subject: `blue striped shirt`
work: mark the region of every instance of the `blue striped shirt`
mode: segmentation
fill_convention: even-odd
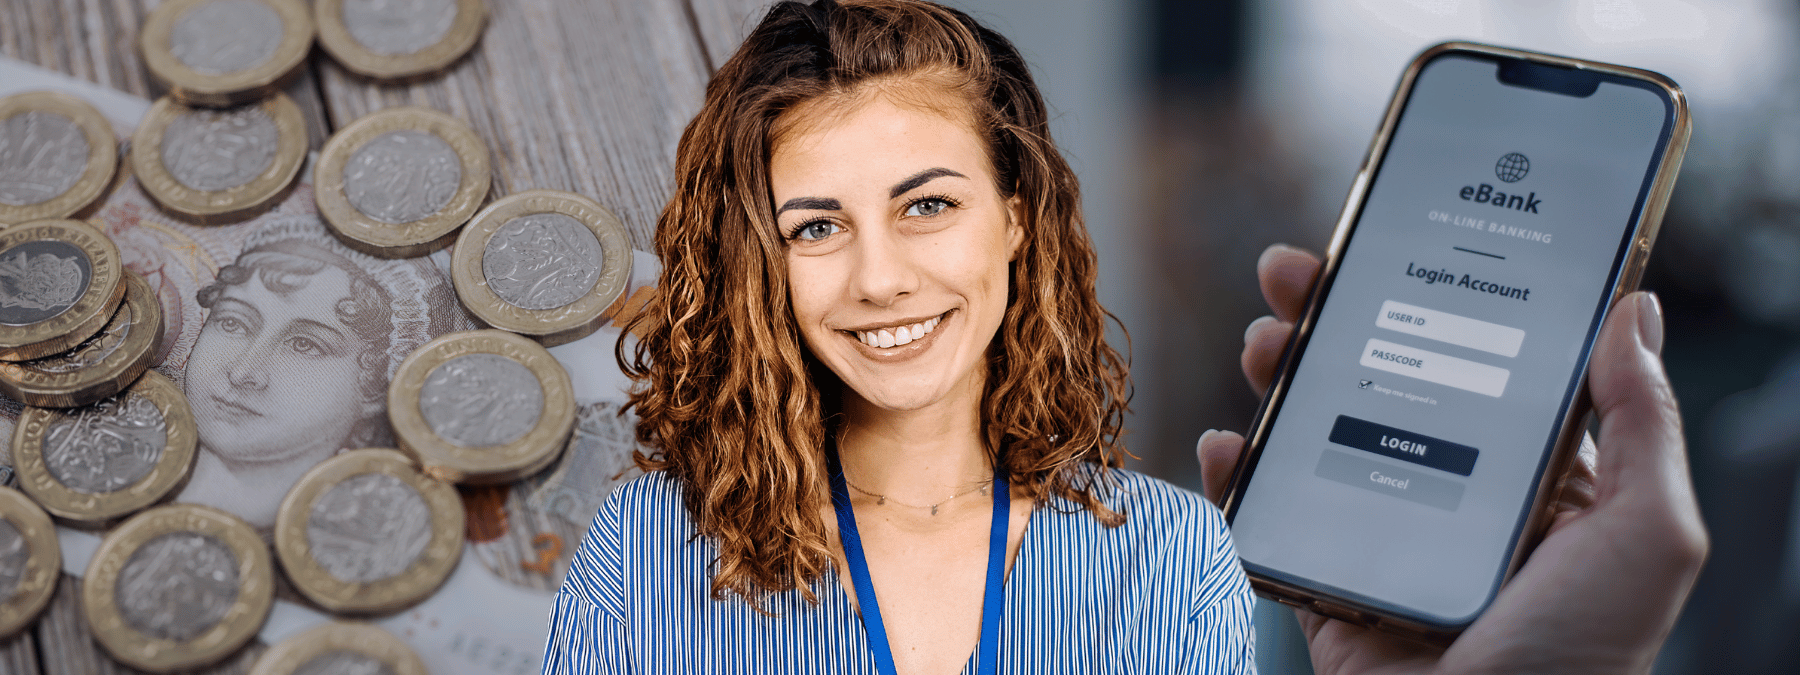
[[[1116,470],[1117,489],[1103,501],[1128,515],[1125,525],[1110,530],[1070,501],[1052,496],[1034,509],[1006,584],[999,653],[1001,673],[1254,673],[1253,598],[1219,510],[1198,495],[1132,471]],[[711,567],[717,552],[708,539],[696,536],[682,503],[680,484],[655,471],[619,486],[604,504],[576,554],[569,573],[553,604],[543,673],[564,675],[610,673],[876,673],[865,630],[842,583],[830,572],[813,584],[820,602],[809,604],[798,590],[772,595],[763,606],[777,616],[761,615],[740,599],[711,600]],[[974,671],[973,653],[963,672]]]

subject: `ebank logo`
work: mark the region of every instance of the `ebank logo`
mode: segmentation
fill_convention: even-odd
[[[1495,174],[1501,180],[1507,183],[1514,183],[1524,178],[1530,170],[1530,160],[1521,153],[1512,152],[1504,155],[1498,160],[1495,166]]]
[[[1477,186],[1463,186],[1459,192],[1459,197],[1464,200],[1479,202],[1532,214],[1536,214],[1541,203],[1533,190],[1524,195],[1506,192],[1484,183]],[[1530,165],[1529,159],[1521,153],[1511,152],[1502,156],[1495,165],[1495,175],[1505,183],[1515,183],[1523,179],[1529,171]]]

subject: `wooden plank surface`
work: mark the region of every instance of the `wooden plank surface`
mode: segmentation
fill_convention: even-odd
[[[695,26],[710,63],[715,70],[729,58],[743,40],[774,4],[777,0],[690,0]]]
[[[138,32],[148,12],[160,3],[156,0],[0,0],[0,54],[152,100],[165,94],[143,66],[138,45]],[[285,93],[294,99],[306,118],[309,131],[309,148],[318,149],[329,134],[313,69],[309,63],[285,88]]]
[[[570,190],[596,199],[626,222],[634,247],[649,250],[656,219],[671,189],[674,151],[682,129],[697,110],[710,69],[696,39],[688,9],[678,0],[617,0],[602,2],[575,0],[489,0],[489,22],[479,45],[445,74],[416,84],[380,84],[358,77],[325,58],[320,60],[321,82],[328,117],[340,127],[376,110],[408,104],[432,107],[468,121],[493,151],[493,190],[496,197],[535,188]]]

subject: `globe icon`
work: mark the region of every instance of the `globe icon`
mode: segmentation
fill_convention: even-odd
[[[1500,180],[1509,183],[1517,182],[1525,177],[1530,168],[1530,163],[1527,157],[1517,152],[1512,152],[1501,157],[1496,164],[1495,173]]]

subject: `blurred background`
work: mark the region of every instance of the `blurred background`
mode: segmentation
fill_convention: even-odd
[[[1660,294],[1667,318],[1665,359],[1682,405],[1695,484],[1714,549],[1697,588],[1657,664],[1656,673],[1800,673],[1800,439],[1800,39],[1800,4],[1767,0],[1207,0],[949,0],[1012,39],[1032,63],[1053,112],[1056,138],[1082,178],[1087,222],[1102,254],[1101,296],[1130,331],[1136,392],[1128,442],[1140,470],[1199,490],[1193,443],[1206,428],[1245,429],[1257,403],[1238,369],[1244,327],[1267,310],[1254,281],[1254,262],[1267,245],[1282,241],[1320,252],[1403,66],[1424,47],[1447,39],[1470,39],[1660,70],[1681,84],[1691,99],[1695,133],[1644,285]],[[1265,601],[1257,609],[1259,665],[1265,675],[1312,671],[1291,611]]]

